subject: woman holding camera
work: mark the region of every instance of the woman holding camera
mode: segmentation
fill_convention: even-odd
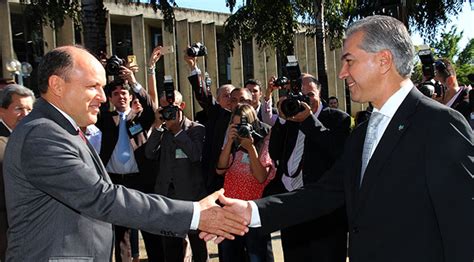
[[[256,113],[252,106],[246,104],[242,104],[237,106],[232,115],[226,138],[217,165],[216,173],[225,176],[224,182],[225,196],[245,200],[252,200],[261,198],[265,187],[275,175],[275,167],[268,153],[269,133],[270,127],[262,122],[258,120]],[[270,235],[262,235],[251,228],[245,236],[236,236],[236,239],[232,241],[225,241],[220,244],[221,257],[223,262],[236,261],[273,261],[273,256],[271,248],[271,240]]]

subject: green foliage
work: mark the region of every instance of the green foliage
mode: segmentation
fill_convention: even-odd
[[[80,0],[20,0],[20,3],[25,6],[25,15],[33,21],[37,21],[45,25],[49,25],[54,28],[59,28],[64,24],[64,20],[68,17],[72,18],[74,20],[75,24],[79,24],[80,18]]]
[[[464,49],[460,52],[458,56],[458,60],[456,62],[457,65],[463,65],[467,64],[474,65],[474,39],[470,39],[468,43]]]
[[[438,57],[446,58],[453,62],[454,55],[455,57],[459,52],[458,44],[461,39],[463,35],[462,31],[458,33],[456,27],[452,27],[447,33],[444,29],[440,34],[440,37],[437,39],[431,38],[430,42],[429,40],[430,47],[434,49],[434,56]]]
[[[474,73],[474,64],[462,64],[460,65],[455,65],[456,75],[459,84],[469,84],[470,82],[467,76]]]

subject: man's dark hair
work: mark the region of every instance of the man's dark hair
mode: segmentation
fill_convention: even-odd
[[[305,76],[302,78],[309,79],[309,83],[313,82],[314,83],[316,84],[318,90],[320,91],[322,86],[320,82],[314,77],[312,76]],[[303,80],[300,77],[299,81]]]
[[[130,93],[130,86],[127,84],[126,84],[124,80],[120,78],[118,78],[111,82],[106,85],[104,89],[107,97],[111,97],[112,96],[112,92],[118,88],[116,87],[120,87],[120,89],[129,91]]]
[[[54,49],[43,56],[39,64],[38,69],[38,89],[42,95],[43,94],[46,93],[48,88],[48,80],[52,75],[56,75],[62,78],[66,81],[68,81],[69,74],[73,67],[74,62],[71,55],[67,50],[63,49]]]
[[[258,85],[261,89],[261,82],[259,80],[255,79],[249,79],[245,82],[244,87],[248,85],[249,84],[254,85]]]
[[[327,99],[329,100],[333,100],[333,99],[337,101],[338,103],[338,98],[334,96],[332,96]]]
[[[23,86],[16,84],[10,84],[6,86],[2,89],[4,90],[0,91],[0,106],[3,108],[7,109],[10,105],[11,104],[13,99],[13,95],[17,95],[21,97],[31,97],[34,103],[35,97],[33,91]]]

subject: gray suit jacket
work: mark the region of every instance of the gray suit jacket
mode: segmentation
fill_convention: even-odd
[[[131,228],[139,228],[153,233],[170,236],[184,236],[189,229],[193,210],[192,202],[177,201],[156,195],[148,195],[117,185],[113,185],[102,163],[90,145],[82,140],[73,126],[63,115],[43,99],[38,99],[33,112],[24,118],[10,137],[5,156],[4,169],[7,208],[9,225],[7,261],[110,261],[113,243],[113,235],[112,224],[120,225]]]
[[[205,134],[205,126],[185,118],[182,124],[182,132],[176,136],[168,131],[159,131],[154,129],[147,142],[145,149],[145,153],[148,158],[159,160],[159,169],[154,192],[171,197],[175,199],[188,200],[198,200],[206,195],[205,180],[202,172],[201,161],[202,151]]]

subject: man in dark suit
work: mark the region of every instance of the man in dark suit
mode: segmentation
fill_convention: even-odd
[[[268,188],[266,194],[277,193],[269,191],[281,189],[280,192],[291,192],[311,183],[317,182],[326,171],[331,168],[335,161],[342,153],[345,141],[350,132],[350,117],[347,113],[328,107],[324,108],[320,98],[321,84],[313,76],[306,74],[301,77],[301,93],[308,98],[308,103],[300,102],[307,110],[288,118],[279,107],[279,117],[272,128],[269,147],[270,156],[278,164],[276,177]],[[280,230],[285,261],[289,261],[342,262],[346,261],[347,237],[347,224],[344,209],[341,207],[330,214],[317,219]],[[319,135],[320,131],[316,122],[317,120],[323,124],[327,131],[325,136]],[[279,103],[280,107],[285,98],[281,98]],[[287,216],[293,216],[289,212]]]
[[[160,97],[160,104],[162,108],[156,109],[154,126],[153,130],[146,144],[145,151],[146,157],[159,163],[154,192],[174,199],[185,200],[198,200],[202,198],[206,195],[206,190],[204,177],[202,173],[201,160],[203,143],[205,135],[205,127],[199,123],[189,120],[182,112],[186,105],[182,98],[182,94],[175,90],[174,100],[173,105],[169,102],[164,94]],[[163,245],[165,261],[170,262],[174,261],[181,262],[184,260],[185,248],[183,240],[179,238],[169,237],[165,236],[161,238]],[[206,243],[202,240],[193,232],[188,235],[193,254],[192,260],[197,262],[208,260]],[[169,106],[174,106],[174,117],[168,113],[162,114],[162,110],[167,110],[173,107]]]
[[[385,16],[371,16],[355,22],[347,31],[342,54],[342,68],[338,76],[345,80],[349,88],[352,100],[359,102],[372,102],[374,109],[369,121],[355,128],[347,142],[342,156],[331,169],[316,183],[297,191],[258,200],[253,203],[221,198],[221,202],[238,212],[252,218],[252,225],[261,225],[263,231],[271,231],[305,221],[328,213],[345,203],[350,233],[349,254],[351,262],[395,261],[414,262],[451,262],[472,261],[474,257],[474,210],[473,206],[474,180],[472,175],[474,171],[474,135],[465,118],[458,112],[422,95],[413,85],[409,78],[413,67],[414,48],[407,30],[399,20]],[[212,236],[203,234],[206,239]]]
[[[106,80],[105,71],[100,62],[92,55],[82,48],[70,46],[64,46],[53,50],[44,56],[38,68],[39,76],[38,86],[42,97],[36,102],[34,110],[20,122],[10,137],[5,153],[4,170],[6,204],[9,223],[7,261],[110,261],[113,243],[113,233],[112,224],[141,229],[157,234],[183,237],[190,230],[199,229],[225,235],[231,239],[231,235],[225,232],[241,234],[245,231],[244,220],[239,218],[216,205],[215,201],[220,191],[198,202],[174,200],[157,195],[149,195],[112,183],[100,159],[79,128],[93,124],[97,121],[100,105],[107,100],[103,90]]]
[[[154,120],[154,106],[150,97],[146,91],[136,80],[132,71],[122,65],[120,77],[105,86],[105,92],[108,99],[115,109],[114,111],[101,111],[96,125],[102,133],[101,150],[99,154],[113,183],[121,185],[147,193],[152,193],[154,181],[153,163],[145,158],[144,149],[144,145],[147,139],[147,133],[151,126]],[[120,254],[124,252],[121,247],[126,231],[131,229],[131,237],[129,242],[132,247],[136,247],[136,251],[132,252],[132,257],[137,257],[138,245],[138,230],[117,226],[115,228],[115,255],[117,262],[121,261]],[[142,232],[148,257],[153,261],[160,261],[159,248],[153,248],[153,246],[159,246],[147,232]],[[141,106],[141,110],[132,110],[131,104],[133,99],[137,99]],[[121,129],[121,124],[123,120],[123,129]]]
[[[10,84],[0,91],[0,168],[0,261],[5,261],[5,253],[7,246],[7,231],[8,227],[5,200],[3,176],[3,165],[4,153],[8,138],[13,130],[21,119],[22,119],[31,112],[35,98],[34,93],[29,89],[20,85],[14,84]]]

